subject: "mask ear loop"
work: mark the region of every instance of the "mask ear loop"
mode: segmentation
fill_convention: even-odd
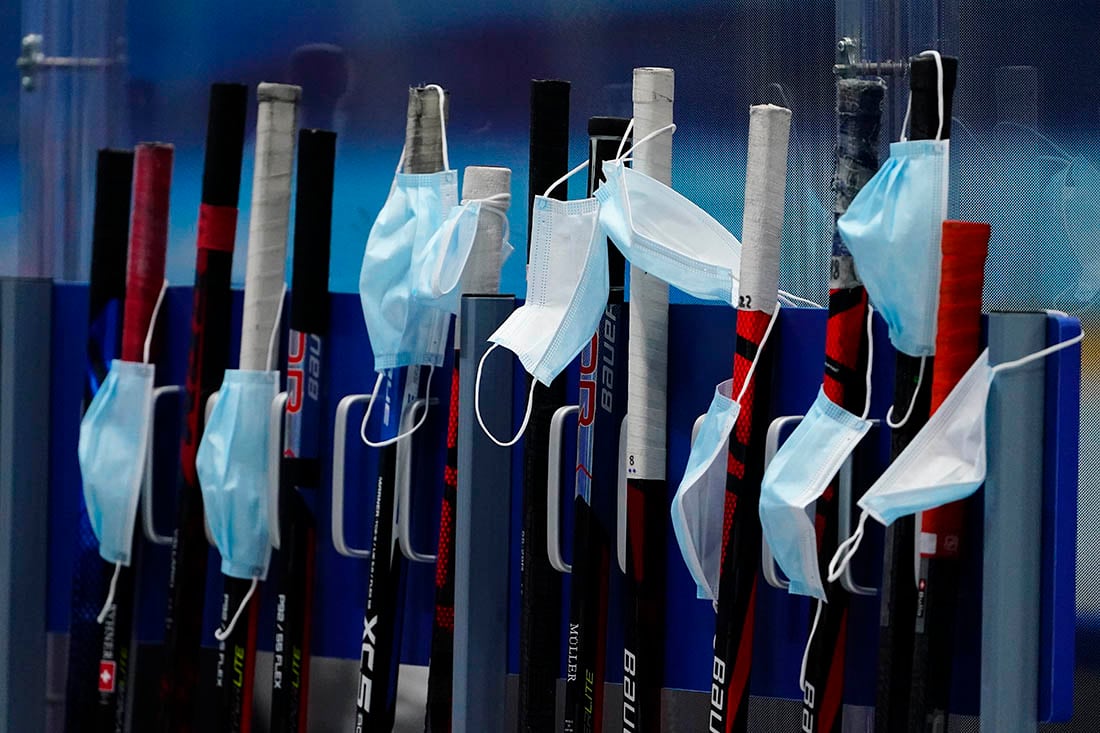
[[[446,129],[445,110],[445,93],[442,87],[436,84],[425,85],[425,89],[435,89],[439,98],[439,104],[443,166],[445,172],[450,170]]]
[[[809,651],[816,633],[820,621],[822,610],[825,600],[818,600],[813,623],[807,641],[802,659],[800,670],[800,690],[805,691],[806,679],[806,673]]]
[[[429,411],[430,400],[426,400],[425,407],[416,423],[408,430],[393,437],[377,442],[370,440],[366,434],[367,425],[384,377],[384,372],[379,372],[365,413],[360,426],[360,436],[363,443],[372,448],[383,448],[396,443],[414,434],[426,421]],[[434,374],[435,365],[429,365],[429,371],[425,387],[425,394],[430,395],[431,382]],[[419,368],[418,364],[410,368]]]
[[[777,319],[781,305],[777,302],[761,340],[760,345],[747,373],[741,389],[736,399],[736,403],[740,404],[750,384],[759,360]]]
[[[160,309],[168,287],[168,280],[164,279],[152,312],[143,347],[143,363],[148,364],[150,359],[151,348]],[[121,561],[116,561],[105,602],[96,618],[97,624],[103,624],[115,599],[118,581],[122,566]]]
[[[1026,365],[1069,347],[1082,341],[1084,337],[1083,329],[1082,332],[1075,336],[1053,345],[1045,348],[1023,357],[996,365],[990,368],[994,376],[1000,372],[1015,369]]]
[[[861,419],[866,420],[869,414],[871,406],[873,361],[874,357],[873,322],[874,308],[868,303],[867,309],[866,326],[866,332],[868,348],[867,353],[867,367],[865,377],[865,404]]]
[[[143,363],[148,364],[150,360],[151,348],[160,310],[169,284],[167,279],[164,279],[152,312],[143,347]]]
[[[844,572],[858,548],[864,535],[865,525],[868,513],[864,510],[861,514],[856,530],[837,547],[828,567],[827,581],[831,583],[836,581]],[[874,354],[873,349],[873,308],[868,304],[867,327],[868,349],[865,383],[865,404],[862,419],[866,420],[869,414],[871,405],[871,380]]]
[[[552,192],[560,185],[577,173],[583,170],[588,166],[589,162],[586,160],[569,171],[558,179],[548,187],[543,195],[544,198],[549,198]]]
[[[532,377],[530,390],[528,395],[526,408],[523,420],[516,435],[507,442],[502,441],[495,437],[487,427],[482,416],[480,408],[480,389],[484,364],[488,355],[500,345],[493,343],[485,352],[479,361],[475,379],[475,393],[474,400],[475,414],[478,422],[485,435],[495,444],[505,448],[514,446],[523,436],[527,428],[532,413],[533,401],[533,395],[538,381]]]
[[[626,129],[618,147],[616,153],[614,160],[620,160],[623,156],[623,151],[627,141],[629,140],[634,127],[635,122],[634,118],[631,118]]]
[[[500,192],[484,198],[463,199],[459,206],[464,207],[474,203],[480,203],[482,211],[487,211],[500,218],[502,225],[502,242],[509,246],[510,227],[506,212],[511,200],[511,194],[504,192]],[[447,259],[448,248],[445,246],[433,265],[430,282],[432,296],[438,298],[448,294],[458,285],[466,268],[472,249],[467,252],[461,264],[459,276],[445,289],[441,285],[443,266]],[[458,216],[454,220],[444,225],[449,230],[443,235],[447,240],[448,247],[458,227]]]
[[[282,286],[279,302],[272,328],[270,336],[266,360],[267,371],[273,371],[275,368],[275,361],[278,356],[278,338],[281,331],[281,325],[284,305],[286,300],[287,286],[285,281]]]
[[[636,142],[628,149],[624,152],[618,154],[615,160],[617,162],[624,162],[631,160],[630,155],[633,151],[645,143],[666,132],[674,133],[676,129],[675,123],[670,123],[649,133]],[[620,144],[620,150],[627,137],[624,136],[623,140]],[[628,135],[631,128],[628,125]],[[631,125],[634,123],[632,119]]]
[[[233,616],[224,629],[220,628],[214,631],[214,636],[217,641],[223,642],[230,637],[239,619],[255,592],[258,586],[258,578],[253,576],[249,589],[242,599]]]
[[[923,381],[927,357],[922,355],[921,359],[917,383],[914,389],[910,404],[903,418],[897,423],[893,422],[893,416],[894,404],[889,408],[885,420],[888,426],[893,429],[897,429],[903,427],[909,420],[913,412]]]
[[[106,618],[113,603],[116,594],[117,584],[120,575],[122,564],[120,561],[116,561],[113,575],[111,579],[107,596],[103,606],[96,618],[97,624],[102,625]]]

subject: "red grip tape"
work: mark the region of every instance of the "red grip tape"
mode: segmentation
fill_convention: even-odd
[[[237,207],[211,205],[204,203],[200,205],[197,244],[198,248],[233,253],[238,212]]]
[[[942,232],[942,263],[934,374],[932,378],[931,409],[933,414],[981,353],[980,337],[984,267],[988,251],[990,228],[988,224],[974,222],[944,221]],[[921,524],[922,535],[934,535],[936,548],[921,546],[923,556],[950,557],[958,555],[960,550],[960,538],[965,520],[964,502],[956,502],[923,512]]]

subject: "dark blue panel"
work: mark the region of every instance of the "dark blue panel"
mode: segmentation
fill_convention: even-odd
[[[1079,402],[1081,391],[1081,348],[1077,345],[1056,353],[1046,363],[1046,399],[1044,459],[1043,557],[1042,572],[1039,719],[1046,722],[1067,721],[1072,717],[1076,606],[1076,549],[1079,433],[1080,425]],[[1077,319],[1058,314],[1048,316],[1048,345],[1060,342],[1080,334],[1081,326]]]
[[[1044,720],[1064,719],[1070,714],[1074,644],[1078,400],[1080,348],[1063,351],[1048,361],[1043,577],[1043,612],[1040,714]],[[375,376],[358,297],[339,293],[332,298],[332,327],[324,366],[323,489],[307,499],[317,513],[318,543],[313,642],[316,655],[358,658],[369,562],[338,556],[332,546],[330,523],[332,425],[338,401],[347,394],[370,392]],[[72,556],[71,530],[82,507],[76,452],[86,316],[86,286],[60,285],[55,287],[51,411],[51,438],[49,628],[53,632],[67,629]],[[725,306],[671,305],[669,356],[669,501],[676,489],[687,459],[691,426],[709,404],[715,386],[731,372],[736,313]],[[708,690],[715,616],[710,603],[699,599],[669,528],[665,686],[672,688]],[[798,698],[798,670],[809,625],[807,601],[761,583],[758,587],[751,691],[755,695]],[[821,383],[826,315],[823,310],[786,308],[777,323],[771,417],[805,413]],[[450,380],[450,362],[433,378],[432,393],[439,401],[415,441],[413,535],[418,551],[435,553]],[[960,712],[976,712],[979,679],[981,495],[969,503],[968,534],[975,550],[966,556],[956,629],[953,707]],[[854,704],[872,705],[877,644],[878,598],[853,598],[848,627],[845,701]],[[350,415],[345,523],[351,545],[369,547],[378,456],[356,438],[361,410]],[[155,477],[157,528],[167,534],[174,511],[178,467],[179,405],[169,398],[158,412]],[[434,602],[433,567],[417,564],[408,573],[402,659],[407,663],[427,664]],[[157,384],[182,384],[189,345],[191,288],[169,289],[159,345]],[[143,544],[138,629],[141,642],[161,641],[167,581],[167,550]],[[514,470],[510,512],[512,516],[509,651],[509,671],[518,669],[519,554],[522,506],[522,471]],[[871,417],[882,418],[893,399],[893,355],[881,319],[876,319]],[[855,487],[857,495],[883,470],[889,454],[889,431],[875,429],[856,452]],[[621,681],[622,605],[619,573],[612,572],[607,679]],[[877,585],[881,574],[881,530],[873,521],[852,569],[861,585]],[[205,643],[212,646],[221,593],[218,553],[211,549],[204,620]],[[271,591],[264,587],[259,646],[271,647],[273,609]],[[1076,319],[1051,316],[1048,339],[1052,343],[1079,332]],[[515,361],[514,424],[519,426],[526,403],[526,378]],[[241,297],[235,292],[232,333],[239,334]],[[568,395],[576,396],[576,369],[569,369]],[[513,449],[514,466],[522,466],[522,440]],[[572,463],[576,440],[569,440],[563,462]],[[230,362],[236,363],[237,339],[235,335]],[[564,547],[571,547],[567,522]]]

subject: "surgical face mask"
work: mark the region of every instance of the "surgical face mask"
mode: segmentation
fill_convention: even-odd
[[[82,476],[84,500],[91,526],[99,542],[99,554],[105,561],[116,564],[107,599],[97,619],[102,624],[112,606],[121,566],[130,566],[134,527],[152,431],[155,367],[148,363],[154,329],[167,286],[165,280],[153,310],[145,340],[143,363],[112,360],[109,372],[97,391],[81,421],[78,440],[78,459]]]
[[[721,565],[724,507],[726,492],[729,438],[740,413],[740,402],[756,368],[757,360],[753,359],[739,395],[733,399],[733,379],[727,380],[716,386],[714,396],[692,445],[684,475],[673,499],[671,511],[673,527],[685,562],[698,587],[698,597],[717,601]],[[777,305],[762,339],[757,358],[762,352],[780,310]]]
[[[640,172],[625,166],[630,150],[603,164],[606,181],[594,194],[600,203],[599,225],[631,264],[693,296],[737,305],[741,243],[710,215],[673,189]],[[638,141],[631,150],[643,144],[656,135],[676,130],[674,125],[669,125]]]
[[[91,525],[99,542],[99,554],[105,561],[128,566],[130,562],[134,526],[152,427],[152,398],[156,368],[149,364],[113,360],[107,376],[92,400],[81,422],[78,445],[78,455],[83,483],[84,499]]]
[[[940,272],[942,223],[947,214],[948,194],[948,141],[941,138],[944,123],[943,70],[939,53],[924,52],[935,56],[938,70],[940,122],[936,140],[908,141],[903,131],[901,142],[891,144],[889,159],[863,187],[837,222],[838,231],[853,256],[857,271],[874,305],[888,325],[891,342],[899,351],[912,356],[929,356],[934,353]]]
[[[482,199],[468,199],[451,209],[441,226],[423,249],[417,252],[412,263],[412,270],[416,276],[413,293],[414,299],[427,303],[435,303],[435,308],[457,316],[463,289],[459,284],[469,281],[479,282],[499,277],[500,267],[514,250],[508,240],[509,227],[507,213],[511,198],[510,194],[502,193]],[[476,272],[468,270],[481,216],[495,216],[501,220],[503,231],[502,246],[498,256],[482,258],[473,264],[488,271]]]
[[[205,513],[212,538],[222,557],[222,574],[241,579],[265,579],[271,552],[268,501],[271,467],[269,459],[271,439],[269,421],[270,406],[278,391],[278,371],[226,370],[217,399],[205,428],[196,458],[196,469],[202,490]]]
[[[867,417],[870,407],[873,354],[871,334],[873,311],[868,309],[867,319],[868,351],[863,415],[857,416],[830,400],[822,387],[807,414],[777,452],[767,468],[762,480],[759,513],[764,536],[777,563],[790,580],[789,592],[825,600],[818,559],[816,530],[807,510],[826,490],[849,456],[873,424]]]
[[[512,351],[532,377],[531,395],[537,381],[549,386],[590,341],[598,327],[608,300],[609,282],[607,247],[597,221],[598,201],[594,198],[562,202],[548,196],[568,178],[586,167],[586,162],[565,175],[534,201],[531,241],[531,256],[527,272],[527,300],[488,338],[492,344],[479,363],[475,393],[475,406],[478,419],[487,435],[502,446],[513,445],[523,435],[531,409],[531,400],[529,396],[525,419],[519,433],[509,442],[497,441],[485,427],[479,409],[480,379],[485,360],[499,345]]]
[[[364,253],[359,286],[362,307],[377,371],[418,364],[438,366],[443,363],[451,313],[429,290],[417,288],[422,279],[418,269],[432,268],[439,257],[433,258],[429,246],[458,200],[457,173],[449,169],[445,128],[443,134],[444,171],[428,174],[400,173],[400,163],[388,197],[370,232]],[[457,279],[461,272],[459,258],[443,258],[460,272],[441,272],[437,279],[441,282]],[[442,121],[443,103],[442,89],[435,87],[439,94]]]
[[[1017,368],[1079,342],[1083,338],[1082,334],[1022,358],[994,366],[989,365],[988,349],[983,352],[916,436],[857,503],[863,511],[855,532],[839,546],[829,566],[829,581],[840,576],[861,542],[867,517],[871,516],[886,526],[903,516],[930,509],[967,498],[981,486],[986,476],[986,408],[991,385],[996,375],[1003,371]]]

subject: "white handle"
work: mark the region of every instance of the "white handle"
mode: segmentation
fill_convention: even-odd
[[[354,405],[372,401],[372,394],[353,394],[344,397],[338,404],[335,416],[333,450],[331,528],[333,544],[337,552],[345,557],[370,558],[370,549],[360,549],[351,547],[345,542],[344,527],[344,491],[347,420],[348,411]]]
[[[143,533],[148,542],[156,545],[169,546],[173,543],[173,537],[169,535],[161,535],[157,533],[154,522],[153,498],[153,466],[154,440],[155,431],[151,429],[148,443],[142,488],[141,504],[142,508]],[[167,385],[154,389],[152,399],[152,408],[154,419],[158,402],[161,397],[170,394],[179,394],[183,388],[177,385]]]
[[[774,420],[769,426],[766,437],[764,467],[765,471],[778,451],[780,433],[786,426],[801,422],[803,415],[781,417]],[[789,586],[789,581],[783,578],[766,539],[761,537],[761,551],[762,573],[767,583],[773,587],[782,590],[787,590]]]
[[[282,455],[284,416],[289,393],[282,391],[273,399],[269,409],[269,444],[268,469],[269,475],[268,498],[268,513],[270,544],[276,550],[280,549],[281,543],[279,503],[280,489],[281,457]]]
[[[629,416],[625,415],[620,426],[618,463],[617,490],[618,499],[617,504],[617,555],[621,572],[626,575],[627,537],[627,473],[626,469],[627,459],[627,420]]]
[[[212,392],[207,399],[204,409],[204,431],[212,412],[218,400],[220,391],[221,390]],[[212,532],[209,525],[207,516],[204,510],[203,517],[204,531],[208,544],[212,547],[217,547]]]
[[[397,455],[395,474],[395,479],[397,494],[397,534],[398,544],[403,555],[410,561],[424,563],[436,563],[436,556],[418,553],[412,546],[411,533],[412,499],[411,480],[413,449],[413,434],[407,434],[396,443]],[[439,404],[437,399],[418,398],[407,407],[400,422],[399,433],[406,433],[413,422],[418,411]]]
[[[561,522],[561,463],[563,428],[566,418],[579,412],[579,405],[560,407],[553,413],[549,429],[547,476],[546,549],[549,561],[552,567],[559,572],[569,574],[572,570],[571,565],[566,563],[562,555],[560,538]]]

